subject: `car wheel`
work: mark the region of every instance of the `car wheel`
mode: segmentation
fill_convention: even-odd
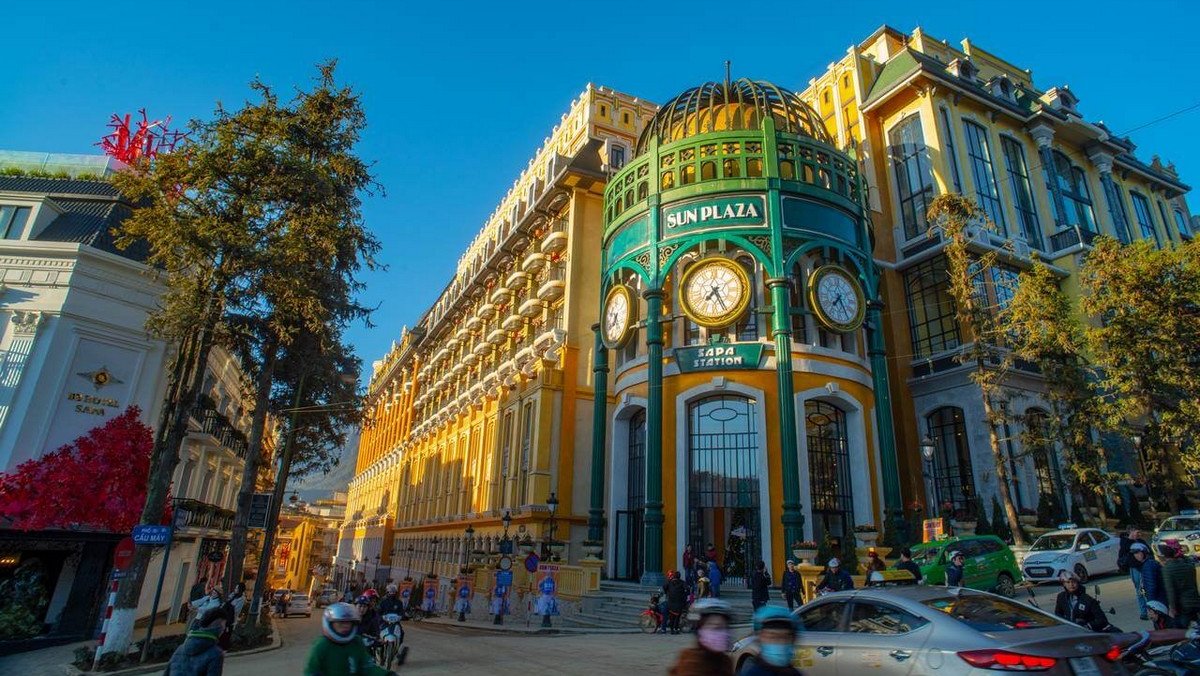
[[[1015,595],[1015,585],[1013,577],[1007,573],[1001,573],[998,577],[995,589],[996,593],[1006,597],[1011,598]]]
[[[1081,564],[1076,564],[1074,567],[1074,571],[1075,575],[1079,578],[1081,585],[1086,583],[1089,579],[1089,575],[1087,569]]]

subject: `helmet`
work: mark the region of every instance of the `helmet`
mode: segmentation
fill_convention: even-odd
[[[1149,552],[1149,548],[1141,542],[1134,542],[1130,547],[1130,553],[1143,552]]]
[[[387,585],[386,590],[387,594],[396,594],[398,591],[398,586],[393,583]]]
[[[1178,539],[1168,539],[1162,541],[1159,545],[1159,553],[1165,558],[1175,558],[1181,555],[1181,548]]]
[[[1153,610],[1162,615],[1167,615],[1169,612],[1165,604],[1156,600],[1151,600],[1146,602],[1146,606],[1148,610]]]
[[[695,602],[692,606],[690,610],[689,616],[695,615],[695,619],[701,619],[709,615],[723,615],[727,620],[732,621],[733,617],[733,611],[731,606],[723,600],[716,598],[704,598]]]
[[[830,568],[835,568],[840,567],[840,560],[835,557],[828,559],[827,566]]]
[[[789,611],[779,606],[766,605],[759,608],[753,615],[753,629],[756,633],[765,627],[769,626],[773,627],[780,626],[796,631],[796,623],[794,618]]]
[[[369,588],[363,592],[363,596],[367,597],[373,600],[377,599],[378,595],[377,591],[373,588]]]
[[[955,551],[950,552],[948,559],[952,561],[954,559],[963,556],[962,552],[957,550],[953,550]]]
[[[329,605],[324,611],[322,618],[322,633],[328,639],[339,644],[345,644],[353,640],[357,633],[358,625],[361,620],[360,614],[356,608],[348,603],[340,602]],[[331,624],[336,622],[350,622],[354,624],[347,634],[338,633]]]
[[[356,605],[371,605],[371,598],[364,594],[358,597],[355,602]]]
[[[1060,573],[1059,578],[1060,583],[1064,583],[1068,581],[1074,581],[1079,582],[1079,578],[1074,572],[1065,570]]]

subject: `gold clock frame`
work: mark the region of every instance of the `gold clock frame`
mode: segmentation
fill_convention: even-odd
[[[601,339],[606,348],[613,350],[621,349],[628,341],[638,320],[638,308],[635,294],[624,284],[616,284],[608,292],[602,305]],[[627,303],[627,322],[621,336],[616,340],[610,340],[603,323],[607,316],[607,311],[611,300],[616,293],[625,296]]]
[[[820,322],[828,329],[838,333],[849,333],[858,329],[862,324],[865,318],[866,298],[861,286],[853,273],[844,267],[836,264],[827,264],[814,269],[808,280],[808,298],[810,307]],[[826,314],[818,301],[817,292],[820,280],[834,272],[844,275],[849,281],[858,301],[858,309],[854,318],[848,324],[835,321]]]
[[[713,257],[700,260],[689,267],[681,276],[678,284],[677,295],[680,307],[686,316],[697,325],[712,329],[722,329],[728,327],[741,318],[748,308],[752,297],[752,282],[744,267],[736,261],[725,257]],[[708,318],[701,315],[690,305],[686,292],[692,277],[711,266],[719,266],[731,269],[742,283],[742,294],[735,306],[725,313],[715,318]]]

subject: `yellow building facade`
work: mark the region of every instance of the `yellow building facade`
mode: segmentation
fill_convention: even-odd
[[[888,526],[900,537],[912,505],[944,504],[969,513],[997,492],[979,392],[955,357],[964,339],[951,310],[938,236],[929,236],[924,210],[936,194],[959,193],[975,199],[995,226],[974,228],[974,247],[1000,251],[1004,265],[983,286],[993,303],[1006,302],[1017,273],[1039,257],[1052,265],[1068,290],[1077,290],[1076,270],[1096,235],[1172,243],[1192,238],[1187,190],[1171,164],[1136,159],[1133,141],[1083,117],[1070,87],[1035,85],[1033,74],[964,39],[960,45],[884,26],[855,45],[796,94],[766,82],[725,80],[688,89],[661,107],[609,89],[590,87],[572,104],[459,261],[457,273],[428,312],[374,366],[368,396],[370,424],[364,429],[335,564],[342,580],[352,583],[455,570],[471,550],[495,551],[511,514],[511,536],[565,540],[568,561],[600,555],[608,577],[653,583],[681,562],[685,547],[713,548],[733,578],[761,559],[778,575],[798,540],[850,542],[855,526]],[[1006,439],[1017,506],[1035,509],[1043,494],[1067,492],[1056,449],[1022,449],[1019,432],[1048,411],[1036,372],[1016,373]],[[689,296],[699,277],[732,286],[731,307],[708,318],[701,306],[724,296]],[[825,305],[825,279],[854,310]],[[1122,442],[1114,439],[1113,470],[1126,470]],[[924,438],[937,447],[927,466],[919,450]]]

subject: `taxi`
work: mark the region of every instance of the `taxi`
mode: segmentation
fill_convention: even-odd
[[[1120,540],[1097,528],[1079,528],[1071,524],[1061,524],[1060,529],[1042,535],[1033,543],[1024,559],[1022,572],[1026,580],[1034,583],[1057,582],[1060,575],[1065,572],[1073,572],[1082,582],[1086,582],[1089,577],[1118,571],[1117,561],[1120,547]]]
[[[1152,540],[1152,551],[1158,552],[1160,543],[1170,540],[1177,540],[1184,555],[1191,556],[1200,555],[1200,513],[1196,510],[1183,510],[1177,515],[1166,518],[1155,531]]]

